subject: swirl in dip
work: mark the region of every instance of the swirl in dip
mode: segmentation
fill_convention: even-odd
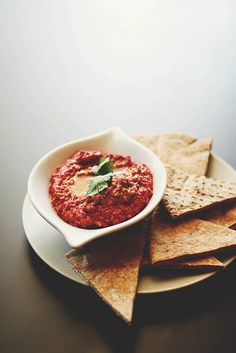
[[[98,151],[89,151],[81,150],[77,152],[63,164],[58,166],[55,172],[51,175],[49,187],[49,193],[51,197],[51,204],[61,218],[66,222],[74,226],[84,228],[97,228],[111,226],[125,221],[131,218],[140,212],[148,203],[153,193],[153,180],[152,173],[146,165],[132,162],[130,156],[124,156],[116,154],[109,154]],[[113,163],[113,169],[111,181],[106,189],[88,197],[87,192],[92,179],[96,177],[91,169],[99,164],[102,157],[108,157]]]

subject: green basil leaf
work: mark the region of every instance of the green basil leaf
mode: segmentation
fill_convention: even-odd
[[[96,175],[103,175],[109,173],[113,171],[113,163],[110,159],[109,157],[102,157],[100,160],[98,165],[93,167],[92,170],[92,172]]]
[[[107,173],[107,174],[96,177],[99,179],[98,177],[102,177],[100,178],[105,181],[110,181],[112,177],[112,173]]]
[[[108,188],[108,183],[104,181],[97,184],[91,183],[88,190],[87,191],[87,195],[90,196],[97,194],[107,188]]]
[[[109,173],[105,175],[99,175],[93,178],[91,178],[88,190],[87,191],[87,195],[90,196],[94,195],[102,191],[107,188],[108,188],[109,184],[107,183],[110,182],[112,178],[112,173]]]

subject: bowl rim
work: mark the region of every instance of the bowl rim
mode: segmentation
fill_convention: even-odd
[[[96,134],[70,141],[64,144],[60,145],[48,152],[39,159],[31,170],[28,180],[28,194],[33,206],[41,216],[61,233],[63,234],[69,244],[70,245],[75,248],[82,245],[77,245],[80,241],[73,241],[68,239],[65,233],[57,223],[49,217],[47,215],[40,203],[37,199],[34,192],[34,187],[35,179],[40,168],[47,159],[51,158],[58,153],[71,146],[95,139],[107,135],[114,133],[118,133],[123,134],[124,137],[132,141],[132,143],[150,155],[157,163],[161,177],[160,183],[158,183],[158,187],[159,191],[154,192],[147,205],[138,214],[127,220],[118,224],[106,227],[95,229],[86,229],[73,226],[63,220],[55,213],[55,219],[60,219],[60,223],[72,231],[72,228],[78,230],[76,231],[82,230],[94,235],[94,237],[90,235],[90,239],[92,240],[100,236],[116,232],[135,224],[147,217],[161,201],[167,182],[167,173],[164,165],[156,155],[151,151],[140,143],[135,140],[118,127],[113,127],[113,128],[104,130]],[[145,164],[145,160],[141,163]],[[132,153],[130,153],[130,154],[132,158]],[[151,171],[153,175],[153,170],[151,170]],[[101,235],[101,231],[104,233]]]

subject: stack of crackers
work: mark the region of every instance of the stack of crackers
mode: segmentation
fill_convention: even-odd
[[[190,135],[173,133],[171,134],[141,135],[134,136],[135,139],[153,151],[162,161],[166,166],[168,178],[166,189],[161,203],[151,216],[139,224],[110,236],[101,238],[90,243],[81,249],[71,251],[65,255],[70,264],[110,307],[129,324],[131,323],[140,270],[144,268],[166,268],[170,271],[176,269],[212,270],[224,268],[224,264],[217,258],[218,254],[229,249],[236,248],[236,232],[232,229],[236,223],[236,183],[217,180],[205,176],[208,165],[212,143],[212,139],[198,139]]]

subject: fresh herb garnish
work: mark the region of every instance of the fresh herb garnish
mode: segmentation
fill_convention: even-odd
[[[100,160],[98,165],[93,167],[92,170],[92,172],[96,175],[103,175],[109,173],[111,173],[113,170],[113,163],[110,159],[109,157],[102,157]]]
[[[90,196],[94,195],[102,191],[107,188],[108,188],[110,182],[112,178],[112,174],[111,172],[104,175],[99,175],[93,178],[91,178],[88,190],[87,191],[87,195]]]
[[[109,157],[103,157],[99,160],[99,164],[96,166],[92,167],[92,172],[97,176],[93,178],[91,178],[88,190],[87,191],[87,195],[90,196],[94,195],[102,191],[108,187],[112,179],[113,163],[110,159]]]

